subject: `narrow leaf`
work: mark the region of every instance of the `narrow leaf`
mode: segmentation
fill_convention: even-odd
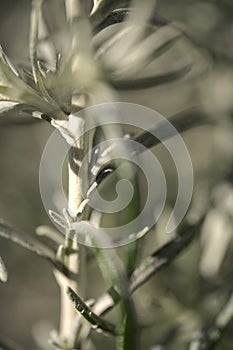
[[[69,287],[68,286],[67,293],[70,299],[73,303],[75,307],[76,311],[77,311],[91,324],[93,329],[98,329],[116,336],[116,330],[114,325],[113,325],[109,322],[101,318],[94,313],[92,311],[86,303]]]
[[[94,31],[95,34],[106,28],[111,25],[124,22],[127,18],[132,12],[132,9],[128,8],[119,8],[114,10],[105,18],[101,21],[95,26]],[[166,19],[161,17],[157,14],[153,13],[150,19],[150,20],[149,24],[155,26],[161,26],[166,25],[171,22],[170,21]],[[93,19],[95,20],[95,14],[92,15],[94,16],[91,16],[90,20],[94,22]]]
[[[48,255],[43,249],[34,243],[26,241],[22,238],[19,235],[12,227],[7,224],[3,222],[0,222],[0,237],[7,239],[32,252],[40,256],[45,258],[50,261],[53,261],[52,256]]]
[[[30,45],[29,49],[32,68],[32,70],[35,81],[37,85],[40,78],[39,75],[39,71],[37,61],[37,45],[38,41],[39,25],[39,20],[41,13],[41,9],[42,1],[40,0],[33,0],[32,5],[31,18],[30,39]]]
[[[175,258],[189,246],[199,232],[204,219],[204,217],[202,217],[198,224],[191,225],[187,224],[176,238],[167,243],[157,250],[150,256],[143,261],[134,271],[131,277],[130,282],[130,293],[133,292],[147,281],[157,272],[163,267],[167,265],[172,262]]]
[[[67,227],[67,223],[63,217],[59,214],[52,210],[49,210],[49,214],[54,223],[59,225],[60,226],[64,229],[68,228]]]
[[[177,70],[153,76],[147,77],[123,80],[124,79],[120,80],[111,79],[110,81],[111,83],[116,89],[121,90],[137,90],[150,88],[168,83],[171,83],[175,81],[184,77],[191,71],[191,67],[192,66],[188,65]]]
[[[3,51],[2,47],[0,47],[0,92],[0,101],[4,101],[8,100],[16,102],[20,105],[25,105],[32,106],[33,111],[39,111],[43,113],[50,113],[55,116],[59,118],[61,110],[58,107],[53,105],[43,98],[38,91],[33,88],[21,79],[19,75],[12,67],[8,58]]]
[[[205,125],[210,125],[214,123],[204,111],[200,109],[196,108],[189,108],[191,109],[184,110],[168,118],[168,120],[175,128],[177,133],[182,133],[197,127]],[[147,131],[141,134],[134,139],[137,142],[143,145],[148,148],[151,148],[161,143],[161,140],[155,137],[154,134],[163,136],[163,141],[168,140],[176,134],[171,132],[168,133],[166,127],[167,123],[161,122],[149,131]],[[140,153],[141,148],[139,148]]]
[[[76,278],[77,276],[64,266],[64,264],[59,261],[55,259],[54,253],[49,250],[45,248],[44,248],[36,242],[27,241],[20,237],[20,236],[16,230],[7,224],[1,221],[0,224],[0,237],[7,239],[16,244],[28,250],[45,259],[51,263],[58,271],[62,272],[65,276],[69,276],[72,280]]]
[[[129,5],[130,1],[131,0],[118,0],[114,1],[110,0],[98,0],[94,2],[94,6],[91,13],[91,21],[94,26],[96,26],[100,23],[114,10],[118,8],[126,7]]]
[[[149,280],[153,276],[157,273],[163,268],[168,265],[182,252],[191,244],[194,239],[199,233],[205,217],[205,213],[195,224],[188,224],[182,227],[177,237],[172,240],[157,250],[153,253],[147,258],[136,268],[131,276],[129,287],[129,292],[132,293]],[[99,310],[98,314],[101,315],[110,310],[117,304],[120,302],[121,298],[120,292],[113,285],[110,289],[101,296],[99,298],[96,303],[93,307],[93,310]]]
[[[130,9],[126,8],[119,8],[121,9],[117,9],[112,12],[99,24],[95,27],[94,32],[96,34],[102,30],[106,28],[111,25],[123,22],[130,13]]]

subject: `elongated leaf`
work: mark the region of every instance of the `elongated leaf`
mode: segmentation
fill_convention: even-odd
[[[168,83],[171,83],[182,78],[191,71],[191,67],[189,64],[188,66],[177,69],[177,70],[165,73],[143,78],[139,78],[124,80],[111,80],[111,83],[116,89],[121,90],[137,90],[150,88],[154,87]]]
[[[52,106],[40,95],[40,93],[24,82],[20,77],[17,71],[14,70],[10,61],[3,51],[3,50],[0,46],[0,87],[1,85],[0,101],[9,100],[13,102],[16,102],[20,105],[26,105],[33,106],[33,111],[39,111],[43,113],[51,113],[52,115],[56,114],[59,119],[59,108]]]
[[[45,78],[42,73],[42,67],[41,67],[37,57],[38,36],[39,34],[39,23],[41,16],[41,12],[42,0],[34,0],[31,15],[31,19],[30,42],[30,54],[32,69],[33,74],[36,85],[37,84],[40,91],[42,95],[55,109],[59,109],[58,105],[57,104],[52,98],[49,94],[46,87],[46,81],[43,79]]]
[[[53,261],[52,256],[49,255],[43,251],[41,247],[37,246],[36,243],[34,243],[26,241],[22,238],[20,236],[12,227],[7,224],[3,222],[0,222],[0,237],[7,239],[19,245],[20,246],[25,248],[37,254],[38,255],[43,257],[50,261]]]
[[[32,5],[31,18],[30,39],[30,56],[32,68],[32,70],[35,81],[37,85],[40,79],[37,58],[37,47],[38,39],[39,23],[39,19],[41,14],[41,10],[42,0],[33,0]]]
[[[100,23],[114,10],[119,8],[126,7],[130,4],[130,0],[118,0],[114,1],[110,0],[97,0],[94,2],[94,6],[91,13],[91,21],[94,26],[96,26]]]
[[[0,47],[0,85],[6,88],[10,88],[12,89],[12,93],[15,93],[13,100],[18,101],[16,91],[17,88],[22,90],[21,92],[27,91],[29,93],[35,94],[35,92],[24,83],[20,78],[18,73],[13,67],[9,59],[5,54],[1,46]]]
[[[120,8],[122,9],[117,9],[115,10],[111,13],[99,24],[95,27],[94,32],[95,34],[108,27],[114,24],[120,23],[124,21],[129,14],[131,13],[130,9],[126,8]]]
[[[154,29],[151,34],[151,30],[146,23],[142,29],[132,26],[127,28],[131,28],[131,31],[113,44],[111,46],[107,45],[107,49],[102,50],[103,60],[107,66],[114,67],[114,76],[118,77],[122,77],[126,80],[146,67],[150,63],[170,49],[183,35],[181,31],[177,29],[171,24]],[[111,42],[112,38],[108,41]]]
[[[131,276],[129,287],[129,292],[132,293],[141,286],[153,276],[157,273],[163,268],[169,264],[182,252],[189,246],[196,236],[200,233],[200,228],[204,220],[206,213],[194,224],[188,224],[183,226],[180,230],[178,236],[157,250],[153,253],[147,258],[136,268]],[[114,306],[120,302],[121,298],[120,291],[113,286],[101,296],[93,307],[93,310],[98,310],[98,314],[102,315],[107,311],[111,310]]]
[[[106,28],[111,25],[124,22],[127,18],[132,12],[132,8],[119,8],[115,10],[114,10],[105,18],[99,23],[95,26],[94,31],[95,34]],[[158,15],[159,14],[152,13],[150,19],[149,24],[155,26],[161,26],[166,25],[171,22],[170,21]],[[92,21],[92,17],[90,17],[91,23]],[[95,14],[93,17],[94,17],[95,20]]]
[[[50,262],[53,266],[54,267],[61,272],[66,276],[69,276],[70,279],[75,279],[76,275],[71,272],[73,271],[70,271],[59,261],[55,259],[54,253],[44,248],[36,242],[27,241],[25,240],[21,237],[20,236],[16,230],[9,225],[1,221],[0,224],[0,237],[7,239],[16,244],[28,250],[45,259]]]
[[[62,216],[54,211],[53,210],[49,210],[49,214],[51,218],[54,222],[54,223],[59,225],[60,226],[64,229],[68,228],[67,227],[67,223],[63,217],[64,216]]]
[[[175,128],[178,133],[182,133],[191,130],[191,129],[205,125],[213,125],[214,121],[202,110],[197,108],[191,108],[180,112],[168,118],[168,120]],[[154,136],[155,132],[158,135],[163,135],[163,141],[167,140],[175,135],[174,133],[166,133],[166,123],[161,122],[153,128],[151,128],[151,131],[147,131],[141,134],[135,138],[135,141],[143,145],[148,148],[154,147],[162,142],[160,140]]]
[[[91,324],[93,329],[98,329],[116,336],[116,330],[114,325],[113,325],[109,322],[96,315],[80,297],[69,287],[68,286],[67,293],[70,299],[73,303],[75,307],[76,311],[77,311]]]
[[[203,223],[205,216],[204,215],[197,224],[191,225],[188,224],[183,227],[179,235],[173,240],[172,240],[153,253],[150,257],[145,259],[138,268],[136,268],[131,277],[130,284],[130,292],[133,292],[148,280],[158,271],[164,266],[165,266],[175,259],[179,253],[183,252],[185,248],[189,246],[193,240],[200,231],[200,228]]]

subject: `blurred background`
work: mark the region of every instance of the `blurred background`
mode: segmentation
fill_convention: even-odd
[[[178,22],[185,28],[197,51],[201,53],[200,66],[205,65],[204,73],[199,74],[198,79],[183,80],[141,91],[123,92],[119,93],[119,101],[135,102],[152,108],[167,117],[187,108],[201,104],[206,112],[217,122],[217,126],[203,126],[184,134],[184,139],[190,152],[193,163],[195,178],[194,196],[210,196],[216,208],[207,219],[201,236],[169,267],[141,288],[135,297],[142,333],[143,349],[153,349],[153,345],[174,334],[178,334],[176,341],[168,349],[182,349],[181,342],[192,335],[201,325],[209,324],[220,308],[232,286],[233,266],[232,224],[233,202],[232,185],[233,153],[233,4],[231,0],[214,1],[178,0],[157,0],[157,12],[160,16]],[[51,330],[58,328],[59,308],[59,291],[48,263],[23,249],[0,238],[0,254],[5,262],[9,273],[9,281],[5,284],[0,284],[0,334],[21,344],[24,349],[49,348],[46,340]],[[51,224],[42,204],[39,189],[38,170],[43,149],[53,129],[47,122],[28,123],[14,116],[12,120],[0,120],[0,217],[20,231],[24,237],[34,237],[37,225]],[[28,43],[31,0],[1,0],[0,23],[0,43],[9,57],[17,64],[28,62]],[[144,255],[150,253],[169,239],[162,234],[170,206],[174,200],[172,193],[166,210],[157,227],[144,241]],[[166,153],[160,145],[155,151],[165,169],[171,192],[177,186],[174,165],[167,158]],[[100,274],[96,271],[95,262],[90,261],[87,279],[91,281],[90,297],[99,295],[103,290]],[[222,350],[232,350],[233,336],[232,338],[233,322],[230,322],[223,340],[215,349]],[[95,335],[97,348],[110,349],[112,345],[109,339],[100,335]]]

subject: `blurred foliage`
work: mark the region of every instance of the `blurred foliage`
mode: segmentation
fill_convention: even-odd
[[[202,230],[184,252],[155,277],[151,279],[136,292],[133,298],[139,318],[142,349],[161,350],[186,349],[191,340],[195,339],[188,350],[211,349],[212,341],[224,331],[224,335],[216,346],[215,350],[232,350],[232,332],[233,322],[226,318],[228,324],[222,323],[221,312],[227,308],[228,316],[231,315],[232,269],[233,247],[232,235],[233,181],[232,141],[233,91],[233,4],[231,0],[211,1],[158,0],[156,10],[159,16],[180,22],[195,47],[203,54],[208,69],[199,75],[198,79],[179,81],[146,90],[119,92],[119,100],[139,103],[152,107],[168,117],[186,108],[202,105],[205,111],[217,122],[216,126],[204,126],[184,134],[184,138],[191,155],[194,167],[195,177],[194,199],[193,206],[201,207],[207,198],[210,202],[210,207]],[[58,328],[59,299],[58,290],[47,262],[1,239],[0,253],[9,273],[9,282],[0,285],[0,332],[20,343],[27,349],[43,348],[49,349],[47,342],[51,330]],[[36,226],[50,224],[41,203],[38,182],[38,171],[41,154],[46,141],[52,130],[49,125],[40,121],[34,124],[23,125],[7,124],[6,120],[1,120],[0,131],[0,161],[1,165],[0,178],[0,216],[23,232],[21,237],[28,236],[33,239]],[[14,62],[28,60],[28,36],[30,1],[1,0],[0,41]],[[141,258],[145,258],[154,252],[156,258],[162,254],[157,252],[171,237],[164,236],[164,226],[174,200],[172,193],[165,211],[155,230],[141,240]],[[88,259],[87,275],[90,286],[87,291],[88,297],[96,297],[102,294],[109,285],[105,285],[97,267],[93,252],[88,250]],[[173,193],[176,183],[175,170],[161,146],[154,149],[165,169],[169,187]],[[92,339],[98,349],[112,349],[113,345],[111,339],[100,334],[92,333]],[[112,311],[108,317],[110,321],[115,320],[116,316]],[[187,54],[192,55],[191,47],[187,48]],[[124,249],[119,249],[119,254],[124,254]],[[17,120],[13,114],[12,121]]]

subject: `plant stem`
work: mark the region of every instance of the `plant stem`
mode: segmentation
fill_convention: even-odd
[[[77,315],[75,310],[67,295],[67,286],[69,286],[76,292],[77,292],[84,297],[84,278],[85,274],[83,270],[85,263],[84,247],[80,247],[76,239],[74,241],[68,231],[68,234],[64,245],[63,258],[64,264],[71,274],[77,278],[73,279],[71,275],[67,277],[61,274],[56,271],[55,276],[60,288],[60,336],[66,345],[68,349],[75,346],[74,342],[76,338],[73,334],[76,322]],[[82,200],[81,189],[82,184],[81,180],[69,164],[69,174],[68,205],[69,209],[72,214],[77,213],[80,204]],[[76,146],[79,147],[80,145],[78,141]],[[71,148],[69,152],[72,153],[73,149]],[[71,154],[70,160],[73,155]]]

